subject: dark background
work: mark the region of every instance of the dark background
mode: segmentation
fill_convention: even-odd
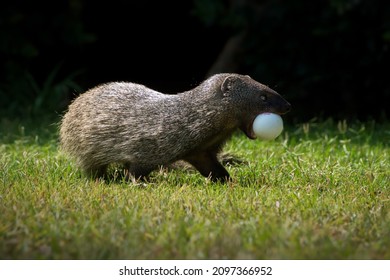
[[[314,117],[387,121],[390,113],[390,75],[389,66],[390,24],[390,1],[368,0],[325,0],[321,1],[235,0],[152,1],[148,0],[134,1],[115,0],[107,1],[78,0],[58,1],[13,1],[3,1],[0,14],[0,118],[26,118],[61,114],[74,96],[100,83],[119,80],[137,82],[166,93],[175,93],[193,88],[211,74],[221,72],[234,72],[251,75],[255,79],[272,87],[292,103],[294,110],[285,117],[292,121],[306,121]]]

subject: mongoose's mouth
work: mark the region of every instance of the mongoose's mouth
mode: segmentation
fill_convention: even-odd
[[[251,120],[241,127],[241,130],[245,133],[247,137],[253,140],[257,138],[253,130],[253,123],[256,116],[251,119]]]

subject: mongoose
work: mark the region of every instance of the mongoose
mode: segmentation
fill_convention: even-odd
[[[211,76],[193,89],[173,95],[164,94],[139,84],[124,82],[115,82],[103,84],[89,90],[75,99],[63,117],[60,127],[60,141],[63,150],[76,159],[78,164],[86,173],[96,176],[104,176],[110,163],[121,164],[132,175],[137,178],[144,177],[160,166],[167,165],[179,160],[184,160],[193,166],[204,176],[214,181],[225,181],[230,179],[229,174],[216,158],[223,145],[232,135],[236,129],[241,129],[251,140],[256,138],[252,128],[254,117],[263,112],[272,112],[278,114],[288,113],[291,105],[275,91],[245,75],[224,73]]]

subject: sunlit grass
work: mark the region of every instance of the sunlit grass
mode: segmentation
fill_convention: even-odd
[[[119,180],[108,182],[91,180],[85,177],[70,160],[58,152],[55,126],[23,124],[11,121],[2,121],[0,134],[0,258],[5,259],[232,259],[240,258],[281,259],[390,259],[390,125],[373,123],[315,122],[287,127],[283,135],[271,142],[252,141],[238,134],[227,144],[225,151],[244,160],[245,164],[227,167],[234,180],[227,185],[211,183],[193,170],[162,170],[154,172],[147,182],[136,183]]]

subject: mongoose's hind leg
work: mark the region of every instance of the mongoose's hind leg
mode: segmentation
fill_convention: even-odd
[[[230,176],[226,169],[220,163],[217,158],[216,153],[212,152],[199,152],[184,159],[195,167],[203,176],[208,177],[213,181],[226,182],[224,181],[230,180]]]
[[[100,166],[94,166],[84,167],[85,173],[93,178],[104,178],[106,175],[106,173],[108,165],[102,165]]]
[[[142,167],[136,166],[130,163],[126,163],[125,162],[124,167],[126,170],[126,177],[129,179],[133,178],[132,177],[137,180],[139,179],[144,180],[154,169],[155,168],[147,167]]]

